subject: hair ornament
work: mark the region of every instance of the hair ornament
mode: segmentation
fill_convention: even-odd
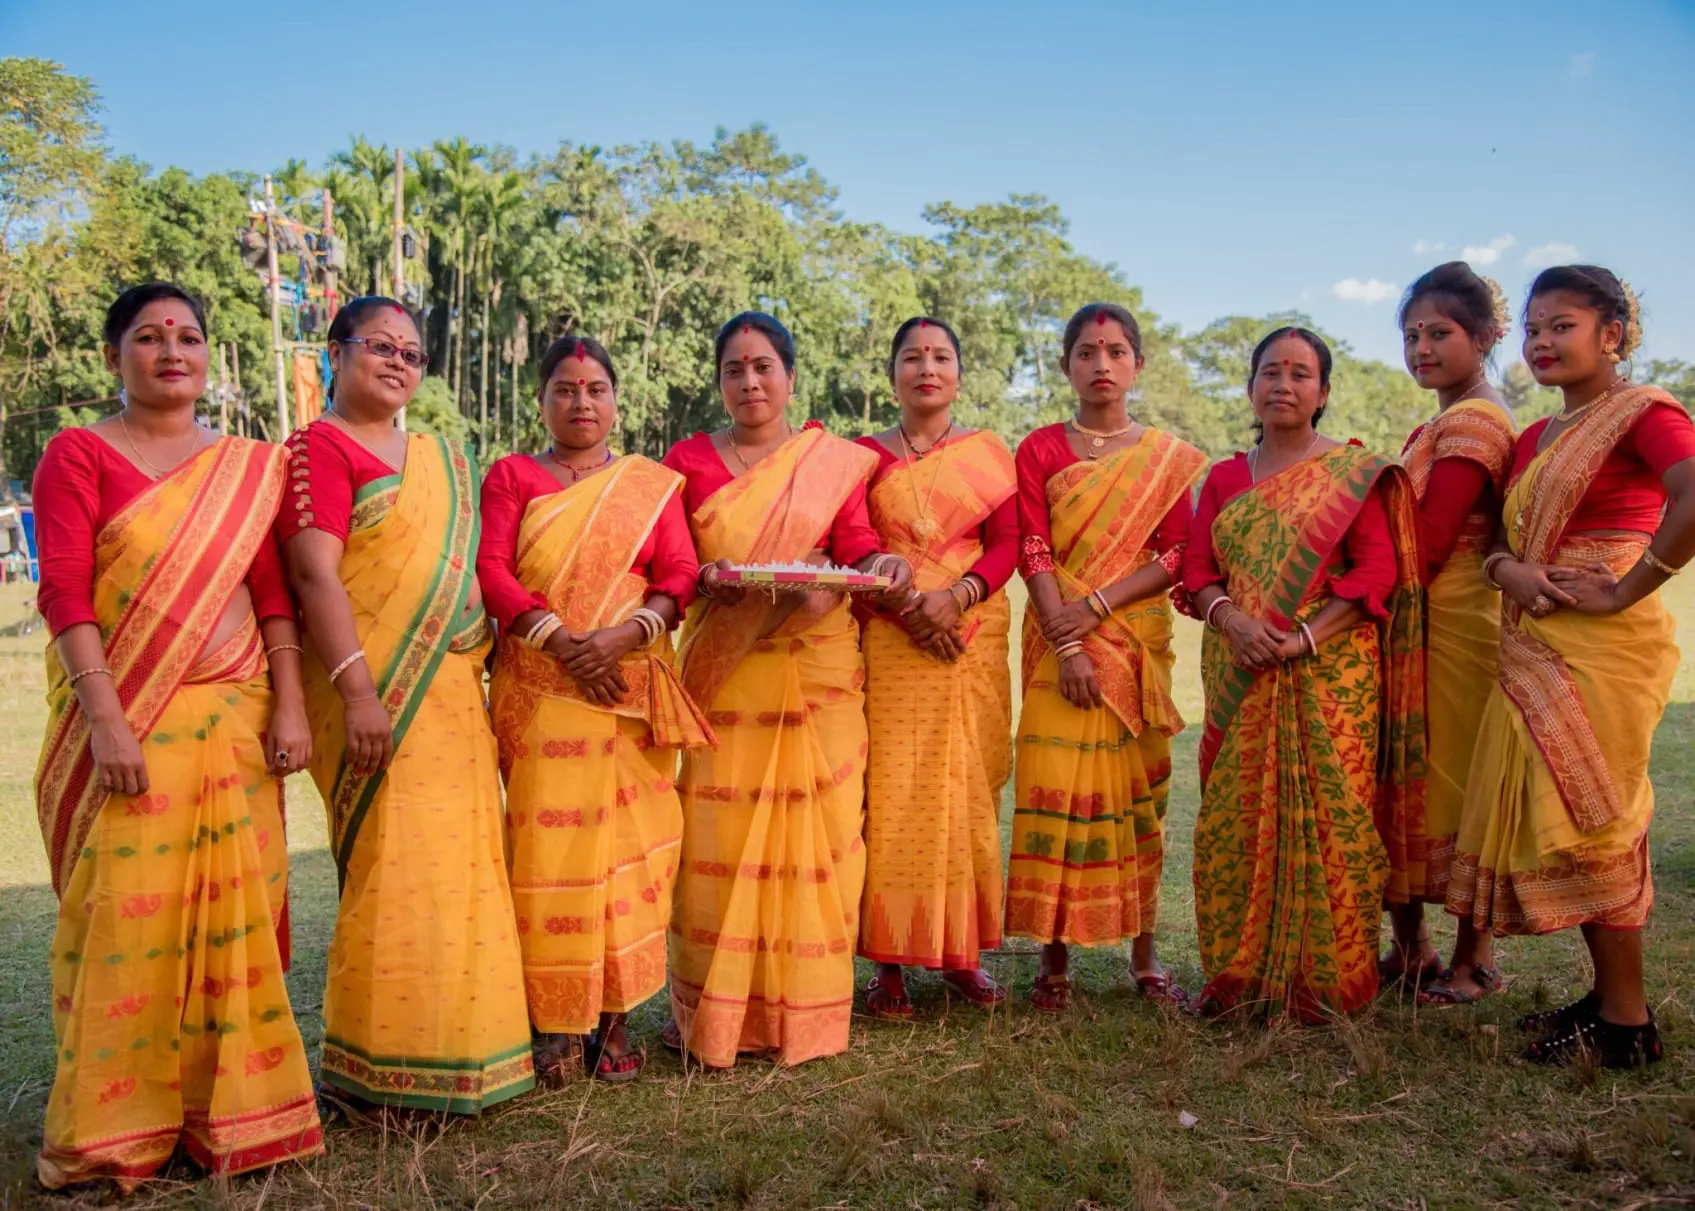
[[[1489,291],[1491,301],[1495,331],[1495,340],[1492,345],[1498,343],[1511,332],[1511,309],[1506,294],[1498,282],[1491,278],[1483,275],[1478,275],[1479,279]]]
[[[1642,333],[1639,302],[1636,293],[1628,283],[1619,278],[1619,282],[1626,304],[1626,314],[1624,318],[1624,335],[1616,351],[1621,360],[1627,360],[1641,347]]]

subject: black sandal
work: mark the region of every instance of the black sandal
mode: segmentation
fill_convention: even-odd
[[[1475,994],[1462,993],[1451,985],[1455,970],[1451,968],[1444,972],[1439,982],[1429,985],[1418,992],[1415,1003],[1421,1007],[1438,1007],[1477,1004],[1489,994],[1499,990],[1503,984],[1496,969],[1480,964],[1473,964],[1471,973],[1473,981],[1479,988]]]
[[[1585,1055],[1600,1068],[1625,1069],[1651,1065],[1663,1058],[1663,1046],[1650,1010],[1648,1023],[1638,1026],[1618,1025],[1593,1016],[1577,1021],[1567,1029],[1543,1041],[1532,1043],[1523,1053],[1523,1058],[1531,1063],[1553,1066],[1566,1066]]]
[[[1556,1009],[1529,1013],[1519,1018],[1516,1024],[1519,1031],[1529,1033],[1563,1031],[1584,1020],[1598,1015],[1601,1003],[1600,995],[1592,990],[1582,997]]]

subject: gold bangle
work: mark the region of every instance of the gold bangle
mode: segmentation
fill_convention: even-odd
[[[1226,605],[1234,606],[1232,599],[1227,595],[1222,594],[1209,605],[1204,618],[1204,625],[1211,627],[1216,630],[1221,628],[1222,624],[1214,624],[1214,614],[1221,606]]]
[[[291,651],[303,654],[303,650],[300,644],[284,643],[265,649],[265,653],[267,657],[271,656],[280,651]]]
[[[1641,560],[1654,570],[1668,577],[1675,577],[1683,571],[1683,567],[1674,567],[1656,555],[1649,546],[1642,550]]]
[[[1510,551],[1495,553],[1486,558],[1482,566],[1482,576],[1486,585],[1493,590],[1498,592],[1502,591],[1502,587],[1494,576],[1494,568],[1502,562],[1515,559],[1514,555]]]
[[[365,652],[359,648],[337,665],[329,674],[328,679],[333,686],[339,677],[356,662],[365,658]]]
[[[110,669],[104,666],[93,666],[71,675],[68,679],[68,684],[74,686],[81,680],[86,677],[97,674],[102,674],[115,680],[114,675]]]
[[[1111,609],[1107,605],[1104,598],[1099,590],[1095,590],[1088,595],[1087,600],[1091,612],[1095,614],[1099,620],[1103,621],[1110,617]]]

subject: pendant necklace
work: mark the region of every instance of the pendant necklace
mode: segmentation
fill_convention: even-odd
[[[1562,409],[1556,419],[1563,423],[1576,419],[1584,413],[1602,403],[1609,398],[1622,387],[1628,385],[1629,379],[1619,377],[1610,386],[1593,399],[1575,409]]]
[[[1133,419],[1125,427],[1118,430],[1107,432],[1093,430],[1086,427],[1079,421],[1074,418],[1069,422],[1077,433],[1089,439],[1092,449],[1086,456],[1091,460],[1097,459],[1108,441],[1121,437],[1131,432],[1136,425]]]
[[[128,427],[124,407],[117,414],[124,438],[132,453],[145,469],[151,473],[151,478],[157,479],[169,474],[174,468],[163,468],[159,467],[146,458],[135,443]],[[200,426],[196,423],[193,430],[190,447],[175,465],[179,465],[193,455],[198,448],[200,441]]]
[[[573,484],[579,482],[582,477],[597,471],[611,463],[615,457],[608,448],[604,458],[598,462],[586,467],[580,467],[569,462],[559,456],[551,443],[547,452],[554,463],[570,472]]]
[[[750,471],[752,466],[743,455],[734,435],[734,428],[733,423],[726,431],[726,440],[737,460],[741,464],[743,471]],[[762,458],[788,442],[793,435],[793,431],[785,420],[785,430],[783,440],[760,458]]]
[[[952,428],[951,422],[942,437],[920,452],[909,440],[903,426],[898,426],[903,452],[903,461],[908,469],[913,500],[917,513],[911,527],[913,533],[927,542],[938,534],[941,528],[930,512],[930,507],[944,468],[947,451],[944,445]],[[916,465],[939,446],[943,447],[927,496],[920,501],[916,479]]]
[[[1312,438],[1302,452],[1285,467],[1274,474],[1293,466],[1304,460],[1311,452],[1318,442],[1320,435],[1315,431]],[[1248,460],[1250,472],[1250,484],[1257,484],[1258,480],[1257,465],[1257,455],[1260,451],[1260,446],[1256,445],[1248,454]]]

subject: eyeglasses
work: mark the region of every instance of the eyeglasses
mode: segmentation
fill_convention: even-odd
[[[380,359],[385,360],[398,356],[408,367],[419,369],[428,365],[428,355],[419,349],[403,348],[385,340],[359,337],[346,337],[338,343],[345,344],[363,344],[372,355]]]

